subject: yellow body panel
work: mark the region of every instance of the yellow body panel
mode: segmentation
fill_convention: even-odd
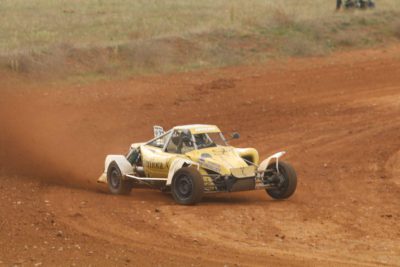
[[[252,148],[235,148],[236,152],[241,156],[239,157],[245,158],[246,160],[250,160],[253,163],[257,165],[259,164],[259,155],[256,149]]]
[[[199,171],[204,177],[205,183],[212,183],[211,178],[207,176],[208,172],[206,170],[213,172],[222,176],[228,176],[233,175],[238,178],[255,176],[256,168],[248,162],[250,161],[258,165],[259,157],[258,152],[253,148],[235,148],[231,146],[219,146],[193,150],[183,154],[178,154],[166,152],[161,148],[145,144],[141,146],[141,151],[144,170],[147,177],[151,177],[164,178],[168,176],[169,168],[174,160],[177,158],[183,158],[199,164]],[[187,125],[185,126],[178,126],[174,127],[174,130],[189,130],[192,134],[205,133],[215,133],[220,132],[219,128],[214,125]],[[247,162],[243,159],[249,160]]]
[[[172,160],[178,157],[182,157],[182,155],[167,153],[156,147],[145,145],[141,147],[142,159],[143,163],[144,171],[147,177],[164,178],[168,176],[169,167]]]
[[[233,147],[227,146],[226,147],[220,146],[217,147],[207,148],[198,150],[194,150],[186,154],[190,159],[194,161],[199,163],[201,167],[213,171],[222,175],[231,175],[231,168],[241,168],[249,166],[236,152]]]

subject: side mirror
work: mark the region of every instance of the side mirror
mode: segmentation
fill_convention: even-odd
[[[232,139],[239,139],[240,138],[240,134],[236,132],[235,131],[232,135]]]

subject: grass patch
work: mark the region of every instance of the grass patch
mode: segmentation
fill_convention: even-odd
[[[365,47],[392,41],[400,37],[400,7],[397,0],[381,0],[374,11],[334,12],[334,3],[329,4],[324,0],[314,0],[296,1],[250,0],[245,2],[237,0],[205,0],[201,1],[185,0],[146,1],[100,0],[65,1],[59,0],[27,1],[19,0],[1,0],[0,5],[0,66],[21,73],[42,73],[61,76],[88,73],[92,76],[114,76],[120,73],[147,73],[185,71],[200,68],[225,66],[258,62],[274,57],[323,55],[335,50]]]

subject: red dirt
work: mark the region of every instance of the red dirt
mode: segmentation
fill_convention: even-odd
[[[137,77],[120,81],[100,81],[93,84],[71,85],[38,81],[1,72],[0,122],[2,126],[0,136],[0,265],[141,265],[264,266],[269,265],[292,266],[400,266],[400,47],[338,54],[324,58],[296,59],[262,65],[211,70],[184,74]],[[262,191],[208,195],[201,204],[191,207],[177,206],[170,195],[151,190],[135,189],[129,197],[113,196],[95,182],[102,171],[105,154],[125,153],[130,143],[150,139],[153,125],[158,123],[166,128],[185,123],[216,123],[225,131],[239,131],[243,136],[234,146],[255,146],[263,157],[280,150],[288,151],[286,158],[296,167],[299,179],[298,191],[288,201],[273,201]]]

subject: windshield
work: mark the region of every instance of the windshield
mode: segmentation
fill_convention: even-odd
[[[226,143],[222,134],[222,133],[217,132],[219,133],[210,133],[194,134],[194,136],[197,148],[199,149],[211,147],[222,146],[226,146]]]

